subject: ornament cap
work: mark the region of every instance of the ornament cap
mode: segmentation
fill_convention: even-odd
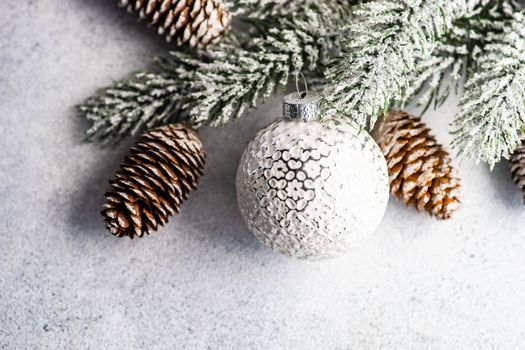
[[[287,119],[294,120],[311,121],[317,119],[320,113],[320,104],[323,97],[320,93],[312,92],[295,92],[285,96],[283,103],[283,117]]]

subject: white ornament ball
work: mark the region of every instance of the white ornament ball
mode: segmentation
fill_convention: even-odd
[[[254,140],[250,142],[241,159],[236,178],[237,197],[241,214],[249,228],[260,241],[283,254],[300,258],[317,259],[339,255],[367,237],[376,229],[383,217],[389,196],[388,174],[386,162],[379,148],[367,132],[361,130],[354,124],[343,120],[311,121],[283,119],[273,123],[258,133]]]

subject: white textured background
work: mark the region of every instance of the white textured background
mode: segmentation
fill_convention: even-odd
[[[208,164],[199,189],[184,206],[183,213],[157,235],[141,240],[115,239],[105,231],[99,211],[107,181],[115,171],[129,144],[110,150],[80,141],[87,124],[75,116],[72,107],[97,89],[147,65],[151,54],[165,52],[167,45],[108,0],[0,0],[0,349],[437,349],[519,349],[525,341],[525,209],[503,163],[491,174],[485,167],[464,163],[459,167],[463,179],[464,207],[451,222],[436,222],[391,200],[384,220],[374,237],[342,259],[312,263],[283,258],[257,243],[242,223],[235,203],[234,176],[243,147],[259,129],[280,114],[280,97],[273,99],[238,122],[219,130],[209,129],[202,131],[208,153]],[[442,109],[425,116],[444,144],[451,139],[446,130],[456,109],[453,97]]]

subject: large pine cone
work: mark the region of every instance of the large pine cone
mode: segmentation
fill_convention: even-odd
[[[174,41],[178,46],[187,45],[191,47],[205,46],[211,43],[216,43],[230,30],[231,15],[221,0],[119,0],[120,6],[127,8],[129,12],[136,12],[141,20],[146,20],[150,26],[156,28],[159,34],[165,36],[168,41]]]
[[[414,206],[419,210],[423,209],[431,215],[439,219],[448,219],[460,206],[460,182],[452,168],[449,155],[430,133],[430,131],[420,119],[403,112],[390,112],[387,117],[383,120],[374,135],[385,156],[388,164],[391,192],[397,199],[402,199],[407,206]]]
[[[179,124],[170,124],[144,133],[142,137],[131,150],[131,154],[127,157],[114,177],[106,194],[106,203],[101,213],[105,218],[106,226],[111,233],[119,237],[128,236],[132,239],[135,235],[141,237],[156,230],[167,222],[169,217],[179,212],[182,202],[188,198],[189,193],[197,187],[197,182],[203,171],[205,156],[203,145],[196,131],[187,125]]]
[[[510,159],[509,163],[511,172],[513,179],[516,184],[523,192],[524,198],[525,203],[525,136],[523,136],[521,141],[522,141],[521,145],[516,149]]]

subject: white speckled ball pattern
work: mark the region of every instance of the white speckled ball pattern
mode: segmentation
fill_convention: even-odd
[[[241,213],[249,228],[260,241],[284,254],[301,258],[316,259],[338,255],[354,245],[373,232],[383,217],[389,193],[386,161],[377,145],[365,131],[360,132],[356,125],[343,121],[307,122],[282,119],[273,123],[261,131],[248,146],[241,159],[236,181],[238,201]]]

